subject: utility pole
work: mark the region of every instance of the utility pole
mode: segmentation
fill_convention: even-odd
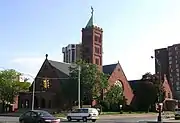
[[[32,110],[34,110],[34,100],[35,88],[35,79],[33,82],[33,87],[32,100]]]
[[[157,121],[160,122],[162,121],[162,117],[161,114],[162,116],[161,111],[163,105],[162,101],[162,97],[161,88],[158,88],[158,92],[159,90],[158,95],[158,114]],[[158,59],[155,57],[151,56],[152,60],[154,57],[155,60],[159,66],[159,81],[160,87],[162,83],[161,82],[161,76],[162,78],[161,73],[161,68],[162,70],[161,66],[162,67],[160,62],[159,59]]]
[[[82,107],[81,106],[81,102],[80,95],[81,97],[80,92],[80,82],[81,84],[80,80],[81,68],[80,64],[78,67],[78,108]]]

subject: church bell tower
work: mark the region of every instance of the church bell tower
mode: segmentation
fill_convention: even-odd
[[[102,53],[103,49],[102,48],[103,36],[103,32],[102,28],[99,27],[94,25],[93,21],[93,17],[94,11],[92,7],[91,8],[91,16],[86,26],[84,27],[86,28],[82,28],[82,59],[89,63],[92,63],[98,65],[98,67],[102,72]]]

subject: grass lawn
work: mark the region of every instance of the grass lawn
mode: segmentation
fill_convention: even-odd
[[[143,112],[124,112],[121,114],[156,114],[156,112],[147,112],[149,113]],[[120,112],[102,112],[101,115],[116,115],[120,114]]]
[[[130,112],[132,113],[127,112],[123,112],[123,114],[120,114],[120,112],[101,112],[101,115],[122,115],[135,114],[157,114],[157,112],[147,112],[149,113],[145,112]],[[67,113],[58,113],[56,114],[52,114],[56,117],[66,117],[67,115]],[[165,114],[172,114],[172,112],[168,111],[170,112],[165,112]],[[162,115],[163,115],[163,114],[162,113]]]
[[[122,116],[124,114],[158,114],[155,112],[148,112],[150,113],[142,112],[130,112],[132,113],[127,112],[123,112]],[[119,112],[101,112],[101,115],[118,115],[121,113]],[[58,113],[56,114],[52,114],[56,117],[65,117],[68,115],[65,113]]]
[[[58,113],[56,114],[52,114],[56,117],[66,117],[67,114],[65,113]]]

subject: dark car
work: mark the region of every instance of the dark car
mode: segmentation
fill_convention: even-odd
[[[60,119],[57,119],[57,118],[53,116],[49,113],[47,111],[39,110],[30,110],[32,111],[28,111],[23,114],[20,116],[19,121],[21,123],[60,123]]]

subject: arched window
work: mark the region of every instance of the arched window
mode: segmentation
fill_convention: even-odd
[[[169,92],[168,94],[168,98],[171,98],[171,94]]]
[[[41,108],[46,108],[46,101],[43,97],[41,100]]]
[[[51,100],[49,100],[48,107],[49,108],[51,108]]]
[[[116,80],[114,84],[114,85],[118,86],[122,88],[124,88],[121,80]]]

